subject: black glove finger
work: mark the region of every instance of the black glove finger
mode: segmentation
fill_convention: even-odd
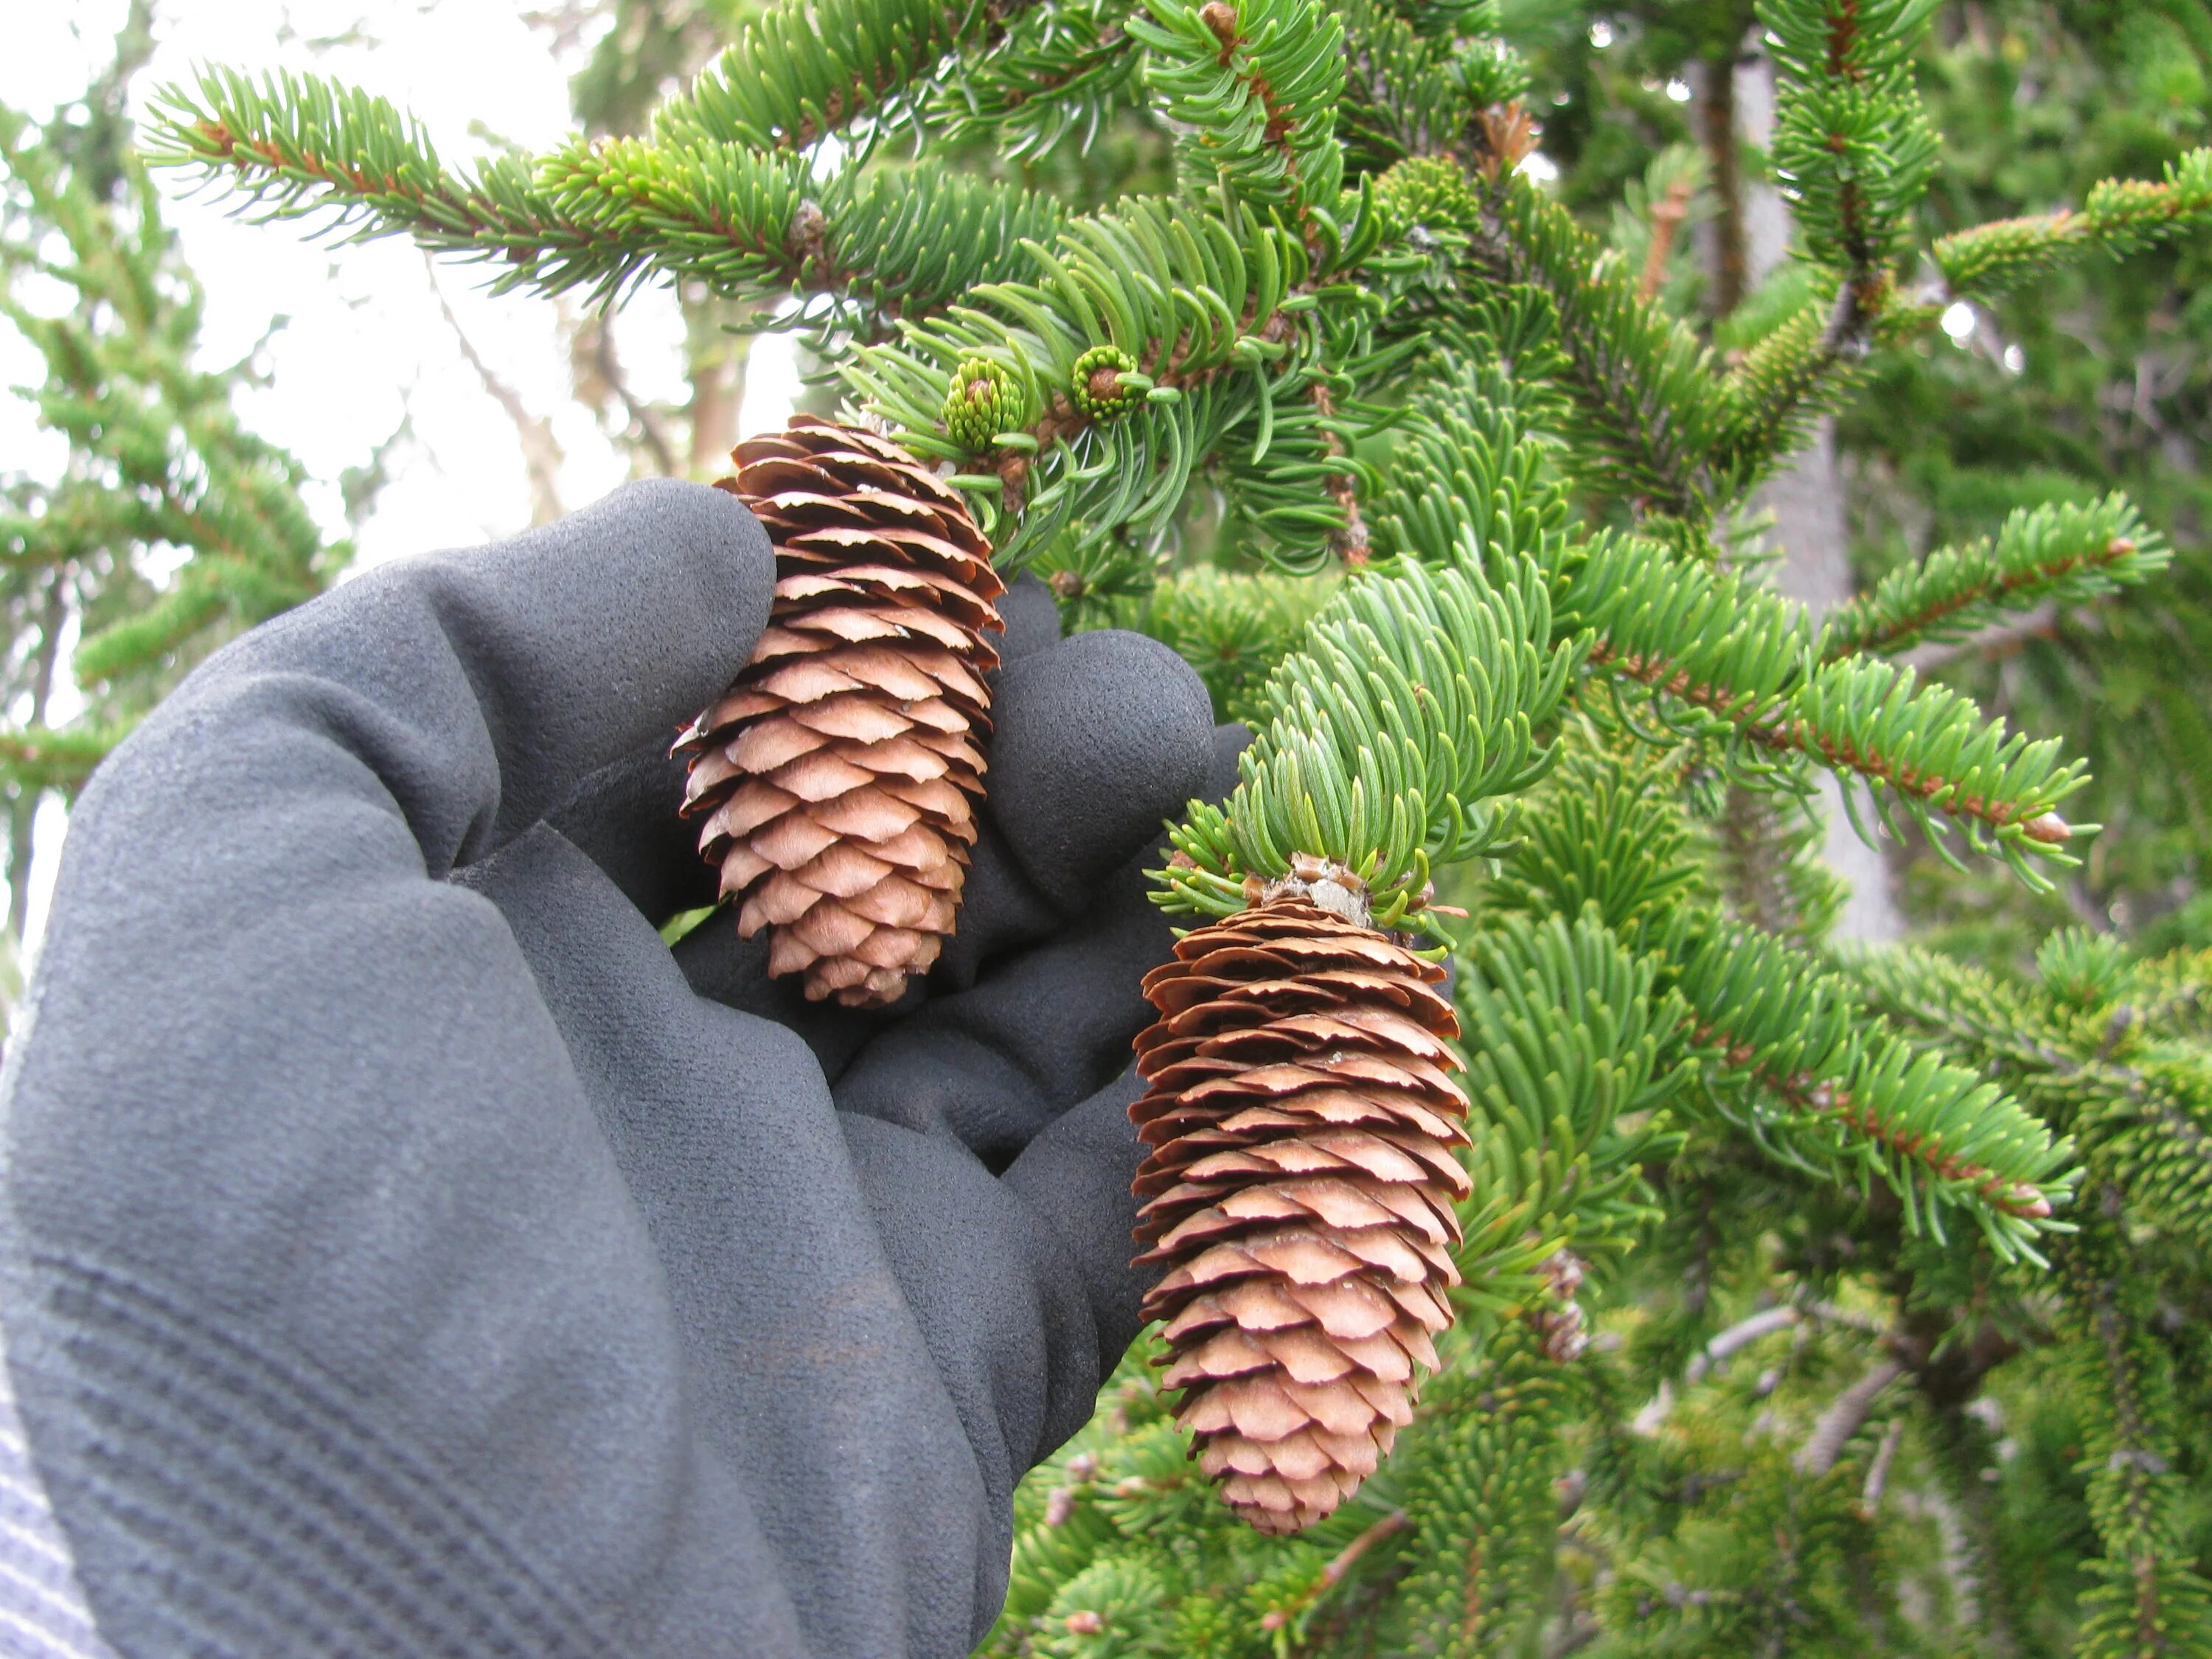
[[[1117,1085],[1066,1116],[1076,1121],[1015,1178],[994,1179],[969,1152],[948,1139],[863,1117],[845,1117],[847,1142],[889,1259],[967,1436],[994,1521],[1005,1527],[1015,1482],[1087,1420],[1099,1386],[1133,1335],[1143,1280],[1127,1271],[1132,1159],[1121,1160],[1112,1146],[1115,1118],[1127,1141],[1127,1093]],[[1004,1579],[982,1582],[975,1640],[997,1612]],[[996,1564],[1006,1561],[1012,1539],[1000,1531],[987,1553]],[[1105,1241],[1119,1227],[1119,1246]]]
[[[1044,1126],[1127,1068],[1130,1042],[1152,1016],[1139,988],[1143,975],[1168,957],[1173,939],[1170,920],[1153,902],[1146,870],[1159,856],[1157,842],[1132,854],[1097,889],[1085,916],[1034,945],[1000,957],[967,988],[934,997],[873,1039],[834,1082],[840,1109],[955,1135],[994,1168],[1004,1167]],[[1235,782],[1236,757],[1250,738],[1234,725],[1209,732],[1207,769],[1184,797],[1224,798]]]
[[[1145,1152],[1128,1118],[1128,1109],[1144,1089],[1131,1067],[1097,1093],[1066,1112],[1035,1135],[1002,1178],[1060,1243],[1073,1267],[1094,1317],[1101,1383],[1141,1328],[1139,1304],[1162,1270],[1131,1265],[1138,1202],[1131,1187]]]
[[[655,927],[676,915],[715,903],[719,874],[697,852],[697,823],[681,815],[688,769],[658,735],[646,748],[592,775],[566,799],[546,814],[545,821],[592,860]]]
[[[1006,629],[996,643],[1002,666],[1059,643],[1060,637],[1060,613],[1050,589],[1033,574],[1024,573],[1016,576],[997,604]]]
[[[1111,872],[1158,840],[1164,828],[1205,785],[1211,766],[1213,725],[1209,696],[1189,665],[1158,641],[1118,629],[1082,634],[1009,664],[1001,674],[990,758],[986,830],[977,847],[959,931],[947,945],[939,983],[972,984],[986,962],[1011,948],[1036,941],[1088,909]]]
[[[629,484],[592,507],[502,544],[386,565],[248,635],[209,660],[119,750],[106,771],[128,775],[161,750],[225,755],[227,797],[246,806],[270,792],[355,793],[363,775],[395,805],[418,848],[416,866],[435,877],[477,858],[538,819],[592,772],[672,737],[745,661],[766,621],[774,569],[766,535],[732,495],[671,480]],[[160,839],[173,842],[180,825],[223,836],[229,812],[170,817]]]
[[[1065,914],[1079,913],[1099,883],[1132,854],[1158,839],[1164,820],[1178,816],[1192,795],[1203,789],[1212,760],[1213,722],[1210,698],[1194,671],[1170,648],[1143,635],[1103,629],[1077,636],[1006,667],[1000,689],[1000,725],[993,742],[990,813],[1024,877]]]

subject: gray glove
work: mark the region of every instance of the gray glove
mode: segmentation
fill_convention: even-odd
[[[1032,582],[1012,595],[983,829],[959,933],[927,985],[877,1015],[804,1005],[719,916],[671,952],[655,924],[710,897],[665,744],[745,659],[766,618],[773,564],[764,535],[729,495],[653,483],[506,544],[379,569],[232,644],[191,677],[99,773],[76,811],[42,960],[8,1063],[1,1324],[31,1448],[102,1634],[125,1656],[961,1654],[1003,1598],[1013,1482],[1078,1426],[1134,1327],[1127,1043],[1147,1016],[1137,981],[1170,944],[1139,874],[1164,816],[1226,786],[1235,745],[1188,667],[1152,641],[1114,633],[1058,641],[1049,598]]]

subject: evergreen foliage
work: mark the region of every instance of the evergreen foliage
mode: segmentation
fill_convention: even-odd
[[[1924,212],[1939,268],[1989,225],[1996,240],[2066,228],[2051,258],[1985,287],[1962,266],[1923,289],[1930,304],[1963,301],[1949,318],[1958,343],[1878,351],[1867,365],[1868,393],[1841,416],[1838,438],[1855,460],[1857,554],[1869,581],[1948,545],[1962,548],[2001,537],[2010,517],[2057,505],[2081,510],[2119,489],[2172,543],[2171,560],[2156,580],[2087,604],[2035,604],[1974,639],[1908,653],[1978,700],[2000,699],[2015,720],[2040,734],[2062,735],[2099,778],[2097,816],[2112,827],[2057,895],[2027,902],[2014,887],[1916,865],[1910,892],[1958,949],[2027,957],[2042,932],[2093,916],[2157,948],[2204,937],[2203,853],[2212,821],[2212,563],[2198,530],[2207,503],[2202,451],[2211,318],[2201,301],[2207,240],[2191,231],[2189,197],[2166,184],[2201,176],[2212,131],[2212,46],[2198,3],[2051,9],[2033,0],[1997,0],[1970,29],[1939,27],[1923,54],[1923,96],[1945,137],[1945,164]],[[2119,257],[2084,217],[2090,202],[2164,202],[2176,216],[2146,216],[2156,239]],[[2131,180],[2126,191],[2100,188],[2115,173]]]
[[[35,804],[46,791],[72,794],[94,765],[185,670],[228,637],[319,592],[349,557],[349,547],[328,542],[301,500],[304,473],[289,453],[246,428],[232,403],[252,362],[210,368],[200,361],[203,295],[162,219],[160,196],[131,144],[123,95],[151,45],[149,14],[142,4],[125,24],[115,63],[83,98],[43,124],[0,106],[0,316],[37,354],[39,380],[15,389],[65,448],[60,465],[0,475],[0,582],[12,641],[4,672],[10,713],[0,732],[0,786],[9,800],[9,928],[20,934],[28,888]],[[71,675],[83,695],[81,709],[62,719],[56,695]],[[356,496],[374,486],[365,477],[348,482]]]
[[[1703,186],[1679,157],[1615,167],[1643,209],[1612,246],[1532,170],[1535,73],[1491,3],[1219,0],[956,8],[842,0],[771,8],[641,135],[449,170],[398,111],[326,82],[210,75],[167,97],[161,158],[261,213],[497,263],[496,285],[620,295],[643,281],[702,281],[733,301],[799,295],[848,402],[967,494],[1007,568],[1045,574],[1076,623],[1144,626],[1176,644],[1256,733],[1225,806],[1194,803],[1156,877],[1170,910],[1225,915],[1306,858],[1348,871],[1378,922],[1452,958],[1472,1104],[1458,1323],[1396,1455],[1339,1512],[1296,1539],[1265,1540],[1233,1521],[1190,1464],[1139,1343],[1086,1429],[1023,1487],[1008,1605],[984,1650],[1011,1655],[2197,1653],[2212,1644],[2204,1577],[2205,1249],[2212,1245],[2212,967],[2065,933],[2027,970],[1914,951],[1861,959],[1826,948],[1838,894],[1813,857],[1822,771],[1875,830],[2036,895],[2075,880],[2094,827],[2063,815],[2089,782],[2068,744],[1917,672],[1913,655],[2176,579],[2153,519],[2103,485],[2011,501],[1822,620],[1771,590],[1747,538],[1747,497],[1820,415],[1906,376],[1944,315],[2095,252],[2145,258],[2188,246],[2212,209],[2201,154],[2079,187],[2068,210],[1929,234],[1942,150],[1922,85],[1934,0],[1771,0],[1756,13],[1780,74],[1771,164],[1796,216],[1797,262],[1714,331],[1682,309],[1673,246]],[[1030,168],[1132,122],[1173,181],[1055,201],[969,154],[994,121]],[[1682,7],[1685,51],[1733,52],[1747,14]]]

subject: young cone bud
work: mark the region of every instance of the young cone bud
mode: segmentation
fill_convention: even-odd
[[[721,896],[738,902],[741,935],[770,929],[770,973],[804,973],[807,996],[867,1007],[896,1000],[910,974],[927,969],[952,928],[965,875],[985,763],[976,740],[988,727],[988,692],[981,674],[999,659],[984,635],[1004,628],[994,602],[1003,592],[988,543],[957,494],[897,446],[864,432],[801,415],[783,433],[746,441],[732,453],[738,472],[718,486],[741,496],[770,533],[778,572],[769,627],[737,682],[678,741],[691,764],[684,812],[702,816],[700,851],[721,870]]]
[[[1431,1340],[1451,1322],[1446,1290],[1459,1281],[1449,1252],[1460,1237],[1453,1204],[1470,1186],[1451,1148],[1465,1140],[1466,1098],[1448,1075],[1457,1018],[1437,987],[1443,971],[1386,938],[1291,891],[1188,934],[1143,987],[1160,1018],[1137,1040],[1138,1067],[1150,1090],[1130,1110],[1150,1152],[1138,1173],[1139,1261],[1168,1267],[1144,1309],[1164,1323],[1170,1356],[1165,1382],[1182,1390],[1176,1414],[1228,1503],[1263,1533],[1291,1534],[1328,1516],[1372,1473],[1409,1417],[1419,1376],[1437,1364]]]

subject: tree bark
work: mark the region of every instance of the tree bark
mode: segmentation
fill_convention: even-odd
[[[37,811],[46,792],[25,787],[9,802],[7,821],[7,878],[9,904],[5,927],[19,949],[22,945],[35,856]],[[48,571],[39,613],[40,641],[33,662],[28,725],[42,728],[48,721],[64,629],[67,619],[68,573],[61,568]]]
[[[1775,580],[1776,590],[1804,604],[1815,618],[1854,596],[1845,488],[1838,461],[1833,419],[1823,416],[1805,448],[1753,496],[1752,507],[1774,514],[1774,534],[1784,555]],[[1740,193],[1733,202],[1723,198],[1715,239],[1716,295],[1741,300],[1788,258],[1791,224],[1780,192],[1764,179],[1743,177],[1737,152],[1711,158],[1717,188],[1737,180]],[[1826,775],[1821,780],[1827,820],[1823,856],[1849,884],[1850,896],[1834,927],[1834,937],[1877,944],[1898,940],[1905,932],[1894,874],[1882,849],[1861,841],[1842,808],[1841,785]],[[1733,112],[1735,145],[1769,143],[1775,117],[1775,73],[1754,29],[1735,61],[1707,65],[1704,94],[1708,143],[1721,142],[1723,110]],[[1741,278],[1731,282],[1729,245],[1731,226],[1741,237]]]

